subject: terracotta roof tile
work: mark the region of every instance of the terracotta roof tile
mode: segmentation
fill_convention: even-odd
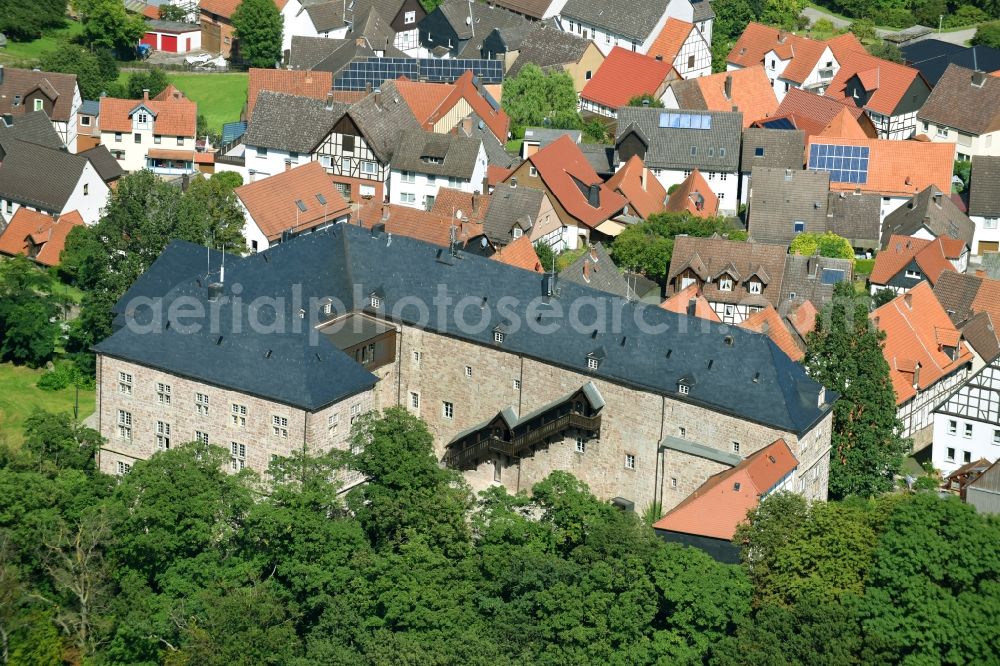
[[[836,99],[848,99],[845,88],[849,80],[857,75],[867,91],[873,91],[865,107],[881,114],[892,115],[915,80],[923,77],[918,70],[896,63],[874,57],[864,52],[849,52],[840,63],[840,68],[827,89],[826,96]]]
[[[146,18],[156,20],[160,19],[159,7],[154,5],[144,5],[142,9],[141,14]]]
[[[144,106],[154,113],[153,132],[160,135],[194,137],[196,133],[197,117],[197,104],[188,98],[172,98],[164,100],[135,100],[104,97],[100,99],[100,128],[102,132],[132,132],[131,112],[140,106]]]
[[[813,70],[828,45],[844,53],[846,44],[839,42],[835,44],[811,39],[757,23],[750,22],[727,57],[727,62],[746,68],[762,63],[767,53],[774,51],[781,60],[791,60],[780,77],[797,83],[803,83]]]
[[[932,286],[936,283],[942,272],[955,270],[946,253],[943,239],[947,238],[949,244],[956,239],[945,237],[932,240],[900,235],[892,235],[886,248],[878,253],[870,278],[871,283],[885,285],[914,259]],[[964,243],[958,242],[964,248]]]
[[[431,210],[433,213],[454,218],[459,211],[463,214],[463,220],[474,225],[481,225],[486,215],[492,198],[487,195],[469,193],[454,188],[440,187]]]
[[[686,211],[697,217],[706,218],[718,215],[719,202],[718,198],[700,171],[696,169],[670,194],[665,206],[666,210],[672,212],[681,212]]]
[[[697,284],[692,284],[662,302],[659,307],[668,311],[680,314],[692,314],[690,308],[693,300],[694,306],[693,316],[715,322],[721,323],[721,319],[714,310],[708,301],[700,292]]]
[[[807,136],[806,157],[812,144],[868,146],[870,152],[868,178],[865,184],[830,182],[831,191],[853,191],[858,187],[863,192],[879,193],[885,196],[911,196],[932,185],[943,191],[950,191],[953,167],[954,145],[946,143],[926,143],[911,141],[868,139],[856,139]]]
[[[758,505],[760,497],[765,495],[796,468],[798,463],[787,444],[780,439],[751,455],[734,467],[712,476],[693,493],[652,526],[656,529],[728,540],[733,538],[737,526],[745,520],[749,511]]]
[[[423,125],[427,124],[427,119],[433,114],[452,93],[452,85],[445,83],[433,83],[409,80],[401,77],[396,83],[397,89],[405,101],[410,107],[418,121]]]
[[[30,210],[26,207],[20,207],[11,219],[6,228],[0,236],[0,253],[11,255],[19,254],[30,255],[34,244],[35,255],[33,259],[39,263],[48,266],[59,265],[60,255],[65,245],[65,239],[74,226],[83,226],[84,221],[78,212],[74,210],[59,216],[58,220],[46,214]]]
[[[858,52],[865,53],[867,52],[863,45],[853,33],[849,32],[827,39],[825,43],[830,47],[835,58],[840,62],[850,53],[854,53]]]
[[[306,70],[292,70],[251,68],[249,72],[247,106],[247,120],[251,119],[259,93],[264,90],[320,100],[325,100],[328,92],[332,91],[333,83],[333,75],[329,72]]]
[[[631,98],[644,94],[655,94],[660,90],[673,68],[671,62],[659,61],[639,53],[628,51],[616,45],[582,91],[580,97],[612,109],[616,109],[626,105]]]
[[[208,12],[226,18],[231,18],[237,7],[241,4],[242,0],[200,0],[199,6],[202,12]],[[286,5],[288,0],[275,0],[275,4],[280,11]]]
[[[235,193],[266,237],[271,240],[278,239],[285,230],[302,231],[346,215],[350,212],[348,205],[336,189],[331,178],[317,161],[308,163],[235,189]],[[325,206],[319,201],[317,195],[321,195],[327,202]]]
[[[648,50],[647,55],[653,58],[660,56],[662,60],[668,63],[674,62],[682,46],[694,28],[694,24],[674,18],[668,18],[663,28]]]
[[[876,326],[886,333],[883,352],[890,369],[890,374],[898,405],[914,397],[918,390],[924,390],[972,359],[973,355],[965,344],[961,342],[954,360],[939,346],[939,339],[955,328],[928,283],[921,283],[914,288],[871,313],[870,317]],[[918,363],[919,372],[915,379]]]
[[[567,136],[563,136],[527,158],[535,167],[542,181],[564,209],[573,217],[588,226],[593,227],[618,214],[627,204],[625,197],[609,188],[600,178],[574,142]],[[591,205],[588,197],[580,188],[594,188],[597,195],[597,206]]]
[[[798,335],[804,340],[809,332],[813,332],[815,328],[816,319],[819,313],[812,301],[806,300],[801,303],[787,315],[788,320]]]
[[[401,205],[387,204],[372,200],[357,212],[362,226],[370,229],[376,224],[385,224],[385,230],[389,233],[416,239],[442,247],[450,247],[452,228],[456,228],[456,239],[463,244],[471,236],[468,225],[457,226],[454,219],[449,216]]]
[[[738,325],[742,328],[766,335],[790,358],[795,361],[800,361],[804,356],[804,349],[800,347],[794,337],[784,323],[781,316],[774,307],[769,305],[765,308],[753,314]]]
[[[862,109],[845,101],[817,95],[793,87],[785,95],[771,118],[787,117],[792,119],[796,128],[805,131],[807,135],[824,134],[831,136],[837,136],[831,127],[837,118],[845,110],[857,123],[864,135],[871,138],[877,138],[877,131]],[[852,137],[857,135],[852,127],[845,136]],[[844,127],[847,123],[842,119],[839,126]]]
[[[501,109],[495,108],[477,88],[472,70],[467,70],[454,84],[413,81],[403,78],[396,80],[396,87],[424,129],[431,130],[436,123],[454,109],[458,102],[465,100],[472,109],[473,113],[484,122],[499,141],[506,142],[510,124],[509,116]]]
[[[638,156],[634,156],[606,182],[608,187],[624,195],[628,200],[629,205],[635,214],[644,219],[655,213],[665,210],[666,191],[655,176],[648,170]]]
[[[756,66],[697,78],[692,80],[699,88],[707,110],[732,112],[734,105],[743,115],[743,128],[749,127],[757,119],[765,118],[775,113],[779,104],[763,66]],[[725,93],[726,80],[731,81],[731,96],[727,97]]]
[[[508,245],[499,249],[491,258],[504,263],[538,273],[543,272],[543,268],[532,243],[527,235],[523,235]]]
[[[493,165],[488,165],[487,170],[487,177],[488,185],[496,187],[495,186],[507,180],[513,173],[515,169],[509,169]]]

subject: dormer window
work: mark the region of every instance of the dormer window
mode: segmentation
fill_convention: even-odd
[[[514,227],[512,230],[512,235],[514,239],[516,239],[520,238],[523,234],[523,230],[519,227]]]
[[[679,393],[683,395],[688,395],[690,389],[689,385],[682,383],[678,385],[678,387]]]
[[[732,291],[733,287],[733,282],[732,278],[727,275],[719,279],[719,291]]]
[[[33,110],[35,111],[39,111],[43,110],[43,104],[44,106],[43,100],[39,99],[35,99],[33,104]]]
[[[381,308],[382,304],[382,299],[378,296],[373,293],[370,297],[370,304],[372,308],[377,309]]]
[[[428,164],[434,164],[438,165],[443,163],[443,159],[439,157],[427,156],[423,157],[423,161]]]
[[[503,332],[501,331],[494,331],[494,342],[499,344],[503,343],[505,337]]]
[[[587,365],[588,369],[592,370],[596,370],[599,366],[599,359],[592,357],[588,357],[587,361]]]
[[[748,289],[750,294],[761,294],[762,286],[761,282],[755,280],[749,281]]]

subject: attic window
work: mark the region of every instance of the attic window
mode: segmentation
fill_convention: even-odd
[[[678,387],[679,393],[683,395],[688,395],[689,393],[690,388],[687,384],[681,383]]]
[[[691,149],[691,156],[696,156],[697,154],[697,148],[696,146],[692,146]]]
[[[732,291],[733,286],[733,282],[732,278],[727,275],[727,276],[720,278],[719,283],[719,291]]]
[[[370,303],[372,308],[377,309],[381,307],[382,303],[382,299],[378,296],[373,294],[370,298]]]
[[[443,164],[443,159],[439,157],[429,156],[423,156],[423,161],[428,164]]]
[[[588,369],[595,370],[599,367],[599,359],[592,357],[588,357],[587,361],[587,365]]]
[[[494,342],[498,343],[502,343],[504,339],[504,333],[501,331],[494,331]]]
[[[726,155],[726,150],[724,147],[720,147],[719,150],[719,157],[723,159]]]
[[[735,482],[733,486],[733,490],[738,492],[739,491],[741,486],[740,482]]]
[[[763,147],[756,147],[754,151],[755,156],[760,157],[764,156],[765,154],[765,148]]]
[[[307,209],[303,201],[299,199],[299,200],[294,201],[298,209],[302,212],[306,212]]]

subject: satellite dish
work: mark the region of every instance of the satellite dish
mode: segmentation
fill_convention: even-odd
[[[464,217],[463,213],[461,209],[460,209],[455,212],[455,215],[456,219],[460,220]]]
[[[466,18],[466,23],[467,25],[471,25],[472,23],[472,19],[471,15],[467,17]]]
[[[480,242],[482,248],[486,248],[488,245],[488,240],[485,236],[483,237],[482,237]]]

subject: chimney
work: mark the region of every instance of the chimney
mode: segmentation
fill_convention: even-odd
[[[904,302],[907,308],[912,309],[912,293],[908,292],[904,295]]]
[[[647,186],[648,170],[644,165],[640,175],[640,183],[643,190],[645,190]]]
[[[985,72],[979,71],[974,71],[971,76],[971,81],[973,86],[978,87],[982,87],[984,84],[987,76]]]
[[[365,90],[366,94],[370,94],[372,91],[372,86],[371,82],[366,82],[365,86]]]
[[[472,117],[470,116],[465,118],[461,122],[461,126],[463,131],[466,136],[471,136],[473,131],[473,124]]]
[[[724,95],[727,100],[732,98],[732,75],[728,73],[725,78],[724,85]]]
[[[255,182],[256,173],[256,169],[251,169],[248,171],[249,179],[249,183],[251,183]]]
[[[935,205],[939,208],[941,207],[941,203],[942,193],[940,192],[934,192],[932,196],[933,201]]]
[[[784,44],[787,38],[787,33],[783,30],[779,31],[778,38],[777,40],[779,44]]]
[[[588,195],[588,204],[595,208],[600,208],[600,189],[599,184],[593,184],[589,186]]]
[[[148,102],[149,98],[149,89],[143,89],[143,100]]]
[[[690,316],[695,316],[697,307],[697,298],[690,298],[687,307],[686,314]]]
[[[289,159],[285,159],[284,162],[284,170],[286,171],[290,171],[291,169],[291,160]]]
[[[381,218],[383,223],[389,219],[390,215],[390,211],[387,205],[383,203],[382,210],[382,216]]]
[[[915,363],[915,367],[913,375],[913,388],[919,388],[919,381],[921,365],[919,362]]]
[[[583,266],[583,271],[582,269],[584,279],[589,282],[590,278],[590,261],[585,259]]]
[[[334,101],[333,90],[328,91],[326,98],[326,111],[333,111]]]
[[[596,250],[596,246],[591,246],[589,252],[591,260],[595,263],[599,262],[599,258]]]

